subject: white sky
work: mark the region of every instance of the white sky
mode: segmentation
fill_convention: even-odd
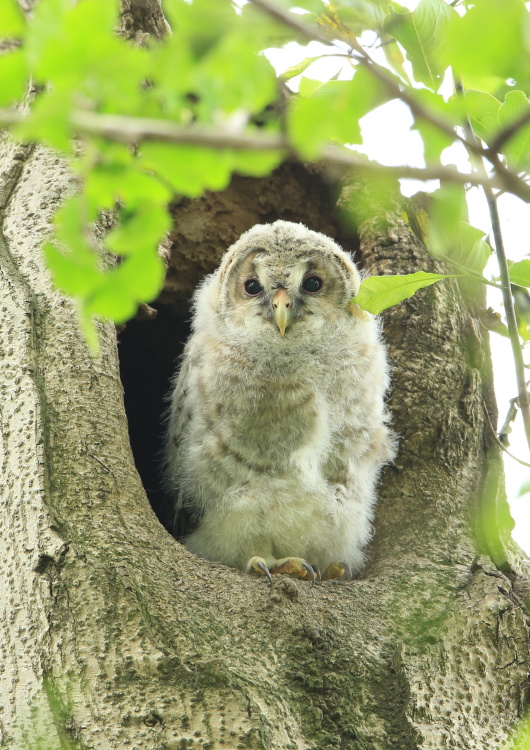
[[[407,107],[399,101],[392,101],[380,107],[362,119],[363,150],[370,158],[387,165],[399,165],[424,166],[422,146],[419,134],[411,129],[412,119]],[[530,221],[530,206],[511,196],[502,196],[499,201],[503,234],[507,255],[510,260],[518,260],[530,253],[530,238],[527,231]],[[522,548],[530,555],[530,494],[517,498],[522,481],[530,481],[530,469],[504,455],[507,489],[512,515],[516,523],[513,536]],[[495,386],[499,408],[499,423],[503,423],[511,399],[517,394],[509,340],[493,333],[490,337],[493,357]],[[329,48],[313,42],[304,47],[292,42],[282,50],[269,50],[266,55],[279,73],[303,59],[324,53],[329,55]],[[340,60],[332,58],[316,62],[304,72],[305,77],[326,80],[340,71],[339,78],[351,78],[351,69]],[[470,223],[488,233],[492,227],[484,199],[477,188],[469,191]],[[517,417],[510,440],[510,451],[519,458],[530,463],[530,455],[527,447],[521,417]],[[427,191],[436,189],[440,184],[436,181],[425,183],[402,179],[402,191],[409,196],[420,190]],[[466,161],[464,148],[458,144],[446,150],[443,155],[443,162],[457,164],[462,168]],[[498,290],[489,289],[488,304],[502,313],[502,301]],[[419,0],[401,0],[402,4],[414,8]],[[299,78],[290,82],[296,89]]]

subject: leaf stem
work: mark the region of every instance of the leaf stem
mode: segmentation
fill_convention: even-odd
[[[502,442],[499,438],[493,425],[488,411],[485,403],[483,403],[483,406],[487,421],[493,436],[496,442],[501,449],[511,458],[523,466],[530,467],[530,463],[525,462],[524,460],[520,459],[510,452]]]
[[[492,222],[493,234],[499,267],[505,312],[514,361],[519,405],[522,415],[527,442],[530,449],[530,402],[526,382],[524,360],[519,336],[512,292],[510,283],[509,272],[502,234],[496,198],[490,188],[483,186]]]

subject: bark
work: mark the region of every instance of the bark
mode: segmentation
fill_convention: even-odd
[[[2,465],[0,586],[2,606],[0,617],[0,748],[227,748],[470,749],[503,746],[526,707],[530,653],[518,558],[506,539],[505,509],[498,455],[483,413],[494,409],[487,342],[476,315],[481,301],[453,282],[428,289],[384,315],[384,325],[394,371],[390,404],[400,440],[399,459],[384,472],[369,566],[361,580],[314,585],[284,579],[273,584],[191,556],[162,526],[149,503],[130,449],[115,331],[110,324],[101,323],[102,357],[92,360],[77,327],[74,305],[53,289],[39,255],[54,210],[75,186],[61,159],[43,149],[18,146],[6,140],[1,143],[0,328],[0,460]],[[145,375],[156,394],[163,390],[155,359],[142,368],[130,354],[147,340],[165,369],[175,353],[192,287],[239,234],[257,221],[299,220],[338,239],[371,273],[402,273],[436,268],[392,205],[384,217],[361,216],[355,232],[332,211],[338,196],[318,171],[287,163],[265,180],[236,177],[227,191],[175,206],[170,271],[156,322],[133,323],[123,335],[125,383]],[[131,434],[142,446],[143,419],[134,424],[134,392],[128,387],[132,418]],[[345,188],[340,205],[357,205],[362,186]]]

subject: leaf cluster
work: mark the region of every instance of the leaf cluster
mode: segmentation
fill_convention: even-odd
[[[147,48],[116,35],[119,8],[116,0],[83,0],[75,5],[67,0],[43,0],[37,4],[32,20],[27,24],[14,0],[0,0],[0,37],[15,39],[17,44],[0,58],[0,105],[9,105],[25,96],[28,79],[37,91],[28,116],[14,128],[14,137],[47,144],[65,155],[78,178],[79,190],[56,214],[54,235],[44,248],[46,260],[57,286],[77,299],[86,334],[96,346],[92,316],[104,316],[121,323],[133,315],[139,302],[154,299],[161,287],[165,271],[156,246],[170,227],[168,203],[183,196],[196,197],[207,189],[220,190],[226,187],[233,171],[259,176],[270,172],[281,160],[282,151],[256,152],[157,142],[117,143],[98,134],[79,133],[73,113],[119,114],[133,118],[148,117],[179,124],[197,123],[262,132],[277,129],[277,122],[253,124],[253,117],[275,103],[277,96],[276,73],[261,51],[268,44],[272,23],[256,24],[251,13],[237,14],[229,3],[207,0],[190,4],[182,0],[172,0],[167,9],[173,32],[162,41],[152,40]],[[102,243],[95,242],[93,227],[102,211],[114,211],[115,225]]]
[[[489,168],[479,180],[529,198],[525,172],[530,166],[528,143],[530,136],[530,15],[523,0],[478,0],[472,4],[422,0],[414,11],[388,0],[254,0],[240,8],[228,0],[167,0],[164,9],[172,30],[163,40],[130,41],[117,34],[119,8],[116,0],[41,0],[27,23],[15,0],[0,0],[0,38],[9,41],[0,57],[0,107],[31,99],[28,116],[13,127],[15,137],[44,143],[64,153],[78,179],[79,191],[57,212],[54,235],[45,246],[45,257],[57,285],[77,300],[86,332],[94,344],[93,316],[105,316],[120,323],[133,315],[138,303],[156,297],[165,273],[156,246],[170,225],[167,209],[169,202],[226,187],[233,172],[259,176],[269,173],[290,150],[308,161],[325,158],[332,143],[347,162],[357,151],[360,170],[375,168],[362,154],[362,117],[396,98],[407,104],[424,146],[426,180],[438,172],[443,150],[456,142],[464,143],[473,159],[486,158]],[[452,264],[455,273],[497,284],[483,275],[491,252],[482,232],[467,223],[465,173],[446,182],[431,196],[429,212],[409,210],[406,220],[434,255]],[[322,43],[322,54],[309,56],[283,73],[283,82],[299,78],[298,94],[293,94],[284,113],[278,105],[278,78],[264,51],[310,40]],[[426,285],[426,278],[413,273],[408,280],[387,278],[366,280],[356,302],[377,313]],[[342,73],[324,81],[309,77],[314,62],[333,54],[342,66]],[[144,123],[168,123],[195,134],[193,142],[175,138],[158,138]],[[103,241],[96,242],[93,227],[102,211],[112,211],[116,223]],[[530,287],[530,261],[509,265],[513,284]],[[226,145],[220,136],[218,144],[200,136],[204,132],[255,137]],[[108,125],[114,116],[127,117],[134,127],[129,137]],[[374,184],[395,184],[395,176],[379,171]],[[457,82],[452,94],[442,93],[451,73]],[[88,115],[100,117],[100,127],[88,126]],[[526,317],[519,327],[527,339]],[[392,122],[388,122],[388,137],[392,138]],[[465,136],[467,126],[476,138]]]

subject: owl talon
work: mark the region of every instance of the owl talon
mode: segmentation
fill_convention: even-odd
[[[289,557],[282,560],[277,561],[275,565],[269,571],[274,575],[289,575],[297,578],[301,580],[311,581],[313,585],[315,581],[315,572],[311,565],[301,558]]]
[[[264,559],[260,557],[256,556],[248,561],[246,568],[247,572],[248,572],[262,576],[267,576],[271,585],[273,583],[270,571]]]
[[[326,568],[321,578],[322,581],[325,581],[340,578],[344,576],[350,580],[352,576],[351,571],[349,567],[346,563],[337,561],[329,564]]]

